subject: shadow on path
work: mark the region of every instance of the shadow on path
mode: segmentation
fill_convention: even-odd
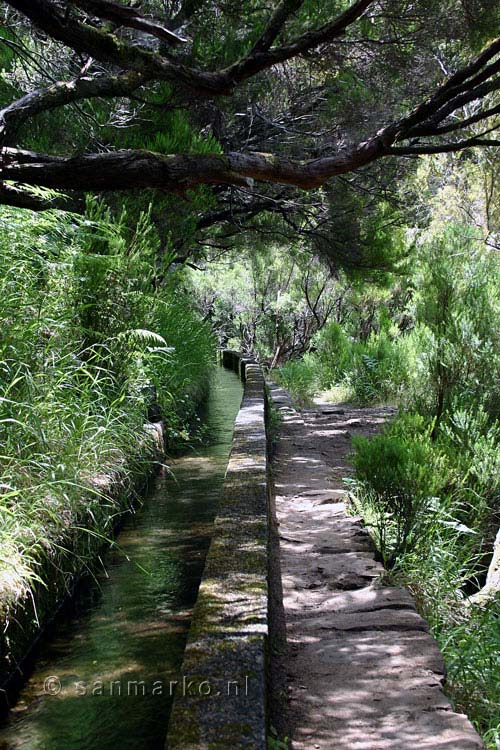
[[[342,479],[352,473],[348,460],[353,434],[373,435],[394,411],[389,408],[356,408],[346,405],[320,405],[297,414],[286,391],[271,385],[271,397],[283,420],[273,465],[276,522],[283,591],[283,617],[286,627],[287,644],[278,663],[287,674],[282,680],[288,691],[288,725],[294,750],[479,750],[484,745],[465,716],[455,713],[442,690],[444,667],[439,649],[406,590],[384,585],[384,568],[375,558],[370,538],[360,519],[347,514]]]

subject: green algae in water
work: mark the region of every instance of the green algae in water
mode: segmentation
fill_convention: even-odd
[[[242,385],[234,373],[217,368],[206,415],[207,440],[205,445],[171,462],[174,477],[162,476],[141,510],[127,522],[118,538],[120,551],[110,550],[105,557],[105,570],[95,583],[80,591],[70,609],[57,623],[52,637],[41,649],[35,669],[16,706],[0,729],[0,750],[116,750],[163,750],[175,683],[183,678],[179,673],[193,606],[195,602],[231,444],[234,422],[242,398]]]

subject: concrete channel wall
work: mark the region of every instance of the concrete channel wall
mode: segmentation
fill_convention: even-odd
[[[223,365],[238,372],[244,383],[244,396],[236,420],[232,447],[211,542],[194,612],[170,720],[166,746],[170,750],[266,750],[266,694],[268,605],[268,478],[265,412],[266,398],[264,378],[259,366],[231,351],[224,351],[222,357]]]

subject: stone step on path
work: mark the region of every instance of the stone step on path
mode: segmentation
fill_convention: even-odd
[[[280,437],[273,460],[274,500],[278,528],[283,594],[283,607],[287,638],[287,652],[283,661],[287,674],[289,723],[293,750],[480,750],[484,746],[466,716],[455,712],[443,692],[444,664],[437,645],[406,589],[386,586],[383,566],[376,560],[372,542],[360,519],[347,514],[342,479],[352,473],[348,458],[353,434],[374,435],[394,410],[381,408],[365,409],[321,404],[299,413],[294,410],[288,392],[269,383],[272,402],[282,416]]]

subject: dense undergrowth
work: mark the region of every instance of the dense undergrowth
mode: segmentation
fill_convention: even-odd
[[[114,220],[101,205],[89,204],[85,217],[46,213],[41,216],[3,207],[0,214],[0,304],[2,323],[0,333],[0,439],[2,446],[0,461],[0,600],[4,608],[26,596],[37,584],[45,585],[62,563],[62,574],[75,567],[82,569],[90,560],[95,540],[109,536],[117,517],[128,505],[135,477],[143,471],[148,439],[144,426],[152,397],[158,399],[165,422],[167,442],[173,447],[188,437],[197,405],[204,396],[214,356],[214,344],[209,328],[192,308],[180,273],[173,273],[157,283],[158,240],[147,213],[131,228],[126,216]],[[109,492],[110,480],[117,481],[123,492]]]
[[[325,392],[326,396],[334,400],[348,400],[359,405],[396,401],[403,388],[408,385],[408,376],[406,351],[399,343],[395,343],[385,331],[372,335],[365,341],[357,341],[350,338],[338,323],[332,322],[326,326],[314,340],[315,351],[306,353],[300,360],[290,360],[276,371],[275,376],[279,383],[291,391],[297,403],[307,405],[318,392]]]

